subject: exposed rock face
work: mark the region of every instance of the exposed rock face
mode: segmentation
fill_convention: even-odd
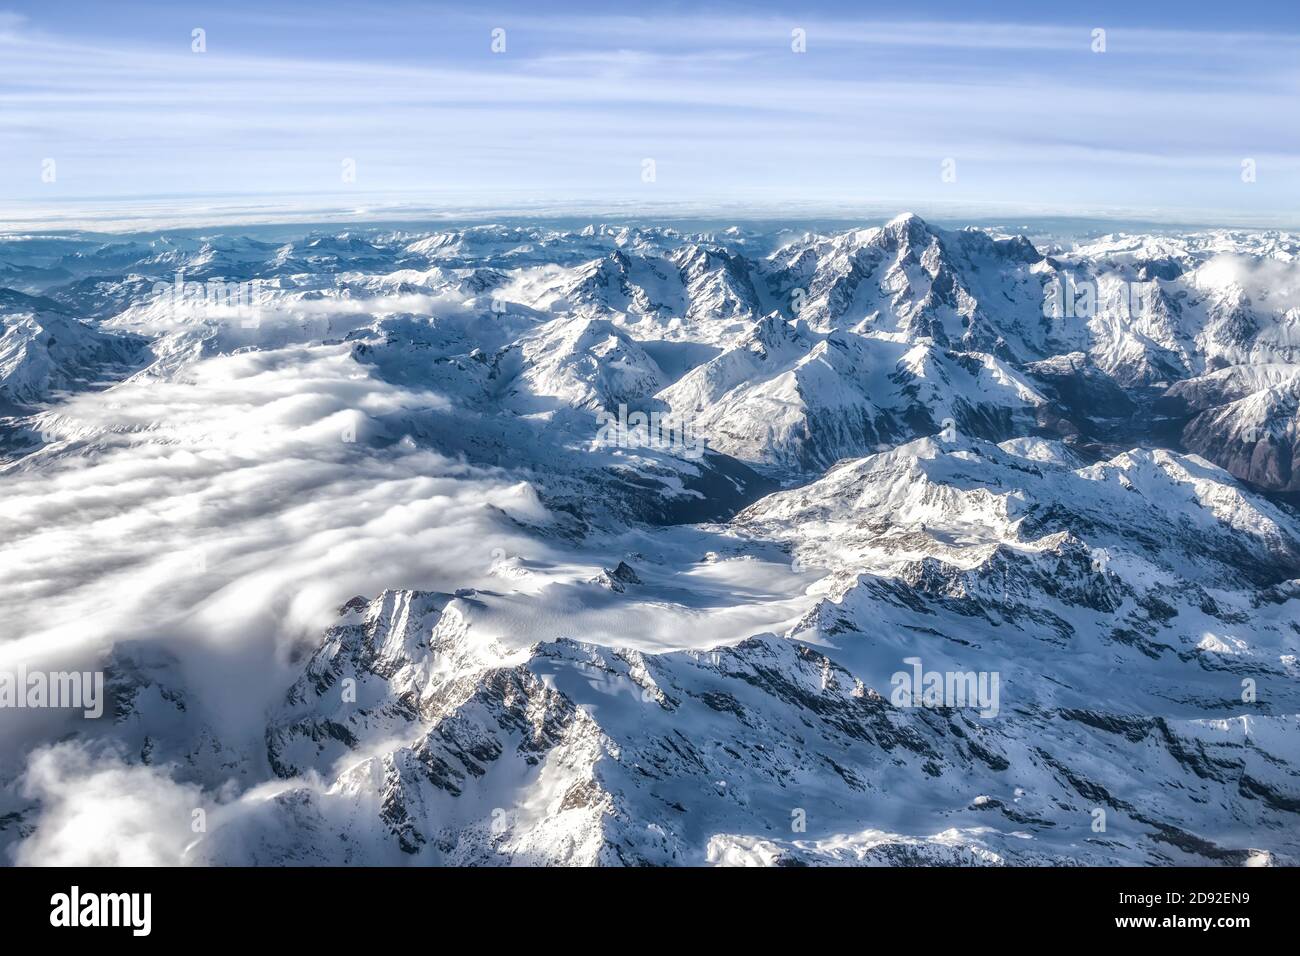
[[[1164,396],[1164,406],[1191,418],[1182,431],[1184,445],[1220,465],[1237,477],[1261,488],[1278,491],[1300,491],[1300,367],[1274,364],[1251,366],[1233,366],[1172,386]]]

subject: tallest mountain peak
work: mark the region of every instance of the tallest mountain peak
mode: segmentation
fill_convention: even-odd
[[[911,212],[904,212],[889,221],[883,228],[884,233],[896,241],[919,242],[924,243],[931,232],[929,225],[919,216]]]
[[[902,226],[918,226],[924,228],[928,226],[920,216],[913,212],[906,211],[899,214],[889,221],[887,226],[891,227]]]

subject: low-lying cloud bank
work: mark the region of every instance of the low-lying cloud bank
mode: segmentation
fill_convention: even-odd
[[[219,356],[196,363],[174,381],[138,379],[105,392],[77,396],[45,416],[50,446],[6,470],[0,515],[7,532],[0,546],[0,611],[9,635],[0,645],[0,666],[55,657],[86,666],[105,648],[121,638],[161,642],[191,664],[187,676],[219,693],[225,713],[252,709],[284,686],[283,651],[293,639],[319,632],[338,604],[354,595],[396,586],[448,589],[469,585],[489,574],[493,548],[509,548],[519,539],[511,518],[534,525],[549,519],[532,488],[497,471],[472,468],[393,434],[383,416],[446,404],[436,395],[381,383],[351,359],[345,346],[300,346]],[[232,706],[232,696],[247,698],[247,707]]]

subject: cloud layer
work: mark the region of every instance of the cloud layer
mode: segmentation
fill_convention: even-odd
[[[263,654],[297,634],[318,632],[322,613],[361,590],[398,586],[458,588],[491,567],[491,549],[511,546],[510,516],[534,523],[548,520],[532,489],[500,474],[479,471],[403,440],[383,416],[444,404],[438,396],[378,382],[340,346],[295,346],[207,358],[172,382],[141,378],[107,392],[80,395],[48,415],[43,426],[55,444],[8,472],[1,511],[8,533],[0,548],[0,610],[12,638],[0,647],[6,658],[101,646],[126,635],[211,646],[215,655]],[[209,675],[224,670],[216,658],[208,663]],[[230,660],[232,671],[249,662]]]

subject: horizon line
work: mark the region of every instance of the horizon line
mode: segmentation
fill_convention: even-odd
[[[352,203],[340,196],[245,193],[179,197],[170,196],[92,197],[40,201],[16,200],[0,202],[0,234],[33,232],[120,234],[216,229],[418,223],[491,224],[495,222],[588,219],[593,224],[654,220],[664,221],[797,222],[851,222],[892,218],[910,212],[928,220],[976,225],[993,221],[1022,220],[1026,226],[1051,221],[1142,226],[1164,229],[1226,230],[1300,232],[1300,214],[1261,216],[1206,209],[1171,209],[967,201],[912,201],[897,198],[801,199],[646,200],[617,197],[488,202],[477,196],[475,201],[454,202],[358,193]]]

